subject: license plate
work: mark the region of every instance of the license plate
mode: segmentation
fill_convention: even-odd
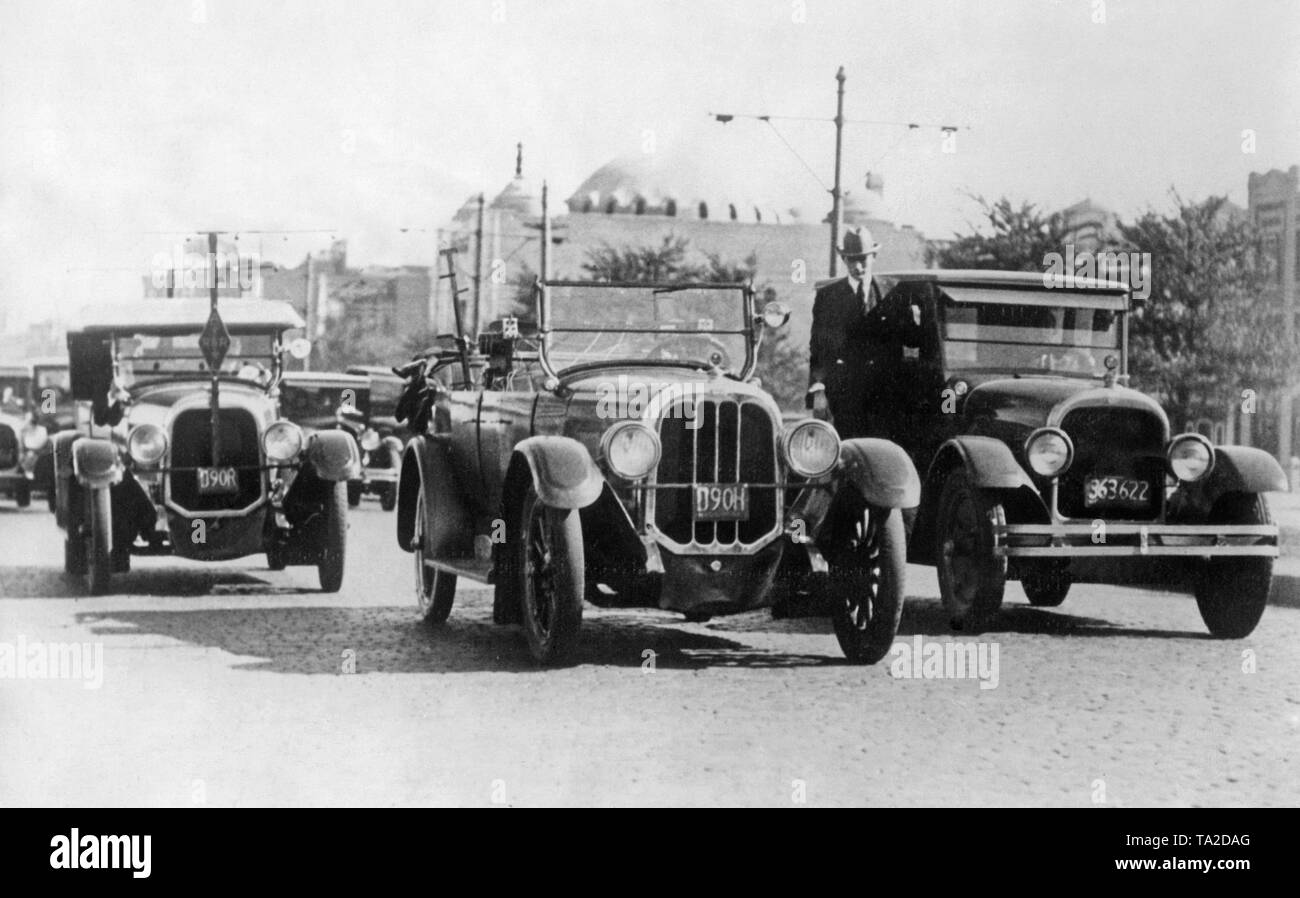
[[[1084,507],[1106,506],[1135,508],[1145,508],[1151,504],[1150,491],[1151,485],[1148,481],[1116,476],[1088,477],[1084,484]]]
[[[197,469],[198,481],[198,490],[200,495],[227,494],[237,493],[239,488],[237,469],[230,467],[204,467]]]
[[[700,484],[693,487],[694,501],[694,518],[699,521],[743,521],[749,519],[748,484]]]

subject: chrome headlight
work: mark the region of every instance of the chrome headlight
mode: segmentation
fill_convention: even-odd
[[[362,448],[367,451],[372,451],[378,448],[381,443],[381,439],[378,433],[374,429],[367,428],[362,433],[359,441]]]
[[[1170,442],[1167,454],[1168,465],[1171,471],[1178,480],[1184,482],[1193,482],[1203,477],[1213,469],[1215,457],[1213,449],[1210,443],[1205,437],[1195,433],[1188,433],[1176,437]]]
[[[151,466],[157,464],[163,457],[167,451],[168,441],[165,433],[162,428],[152,424],[143,424],[133,428],[128,437],[128,452],[133,461],[142,466]]]
[[[262,447],[268,461],[274,463],[285,463],[294,460],[300,453],[303,447],[304,439],[301,429],[291,421],[281,420],[275,422],[268,427],[262,438]]]
[[[24,448],[30,451],[38,451],[44,448],[49,441],[49,434],[47,428],[39,424],[30,424],[22,431],[22,441]]]
[[[602,436],[600,447],[603,456],[613,473],[626,480],[635,480],[645,477],[654,469],[660,458],[661,446],[658,436],[646,425],[631,420],[612,425]]]
[[[1034,473],[1044,477],[1055,477],[1067,469],[1073,460],[1074,448],[1069,436],[1057,428],[1040,428],[1032,433],[1025,443],[1025,452],[1028,463]]]
[[[793,426],[784,433],[781,442],[782,453],[789,468],[799,476],[811,479],[821,477],[834,469],[839,460],[840,440],[834,429],[822,420],[810,419]]]

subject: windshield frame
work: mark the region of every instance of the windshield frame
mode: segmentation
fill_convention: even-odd
[[[666,367],[683,367],[708,371],[714,367],[707,360],[650,360],[634,357],[584,360],[557,367],[551,356],[553,335],[557,333],[601,333],[739,336],[744,339],[745,351],[744,362],[731,375],[743,381],[751,377],[757,362],[757,345],[761,336],[760,325],[755,312],[755,293],[751,283],[707,282],[685,282],[679,283],[538,279],[534,284],[534,299],[538,314],[538,358],[546,376],[557,380],[564,374],[578,370],[659,361]],[[616,330],[609,328],[556,327],[553,323],[551,287],[596,291],[603,290],[634,290],[643,292],[647,299],[661,293],[692,291],[713,291],[741,303],[742,329],[680,329],[664,330],[660,328],[638,327]]]
[[[246,327],[228,331],[231,337],[270,337],[269,353],[233,357],[261,361],[270,360],[269,377],[265,380],[240,377],[238,372],[202,370],[186,371],[131,372],[130,383],[126,382],[122,362],[132,360],[121,352],[121,341],[135,340],[143,336],[167,338],[199,336],[201,331],[156,331],[146,328],[130,330],[113,330],[107,334],[112,364],[112,380],[132,393],[171,382],[197,380],[210,382],[215,378],[220,381],[250,385],[269,393],[280,384],[283,373],[283,356],[284,350],[283,333],[275,329]],[[185,359],[203,360],[201,354],[197,356],[185,355],[157,356],[158,361],[173,361]]]

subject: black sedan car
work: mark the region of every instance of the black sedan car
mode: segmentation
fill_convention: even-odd
[[[1079,279],[1066,284],[1032,273],[928,270],[880,276],[886,295],[909,303],[921,313],[922,337],[907,359],[900,385],[907,414],[897,422],[896,439],[908,450],[923,478],[922,498],[909,544],[910,560],[936,565],[945,607],[955,627],[977,631],[992,623],[1002,605],[1005,581],[1018,578],[1032,605],[1059,606],[1075,579],[1103,579],[1154,564],[1191,585],[1204,622],[1213,636],[1238,639],[1252,632],[1264,612],[1279,535],[1270,518],[1264,493],[1288,489],[1282,469],[1268,453],[1247,446],[1215,445],[1199,433],[1171,433],[1169,418],[1155,399],[1127,386],[1127,289],[1121,284]]]

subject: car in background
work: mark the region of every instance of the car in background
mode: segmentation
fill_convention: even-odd
[[[56,520],[65,533],[65,572],[85,579],[92,594],[108,591],[112,573],[128,571],[132,554],[170,554],[205,562],[265,553],[271,570],[291,565],[315,565],[323,592],[338,591],[344,574],[347,502],[346,483],[360,465],[353,438],[334,429],[310,433],[281,415],[277,391],[281,374],[284,333],[304,324],[290,305],[277,301],[224,299],[214,311],[201,300],[171,299],[89,307],[68,335],[73,399],[90,403],[90,419],[83,429],[55,434]],[[291,351],[300,358],[310,350],[305,341],[295,341]]]
[[[1190,584],[1205,625],[1216,638],[1240,638],[1252,633],[1266,607],[1279,532],[1271,520],[1265,494],[1288,489],[1281,467],[1262,449],[1214,444],[1198,433],[1171,433],[1169,417],[1156,400],[1128,386],[1127,325],[1131,294],[1124,284],[1089,279],[1049,280],[1036,273],[926,270],[878,275],[887,299],[908,303],[921,313],[923,335],[901,383],[909,413],[897,423],[897,437],[923,474],[922,496],[909,546],[910,560],[936,565],[944,607],[955,628],[977,632],[996,623],[1007,580],[1019,580],[1031,605],[1050,608],[1062,604],[1074,579],[1115,580],[1155,564]]]
[[[51,511],[55,507],[52,434],[76,427],[76,404],[71,400],[68,381],[68,362],[66,358],[28,359],[17,365],[0,366],[0,413],[12,419],[23,419],[20,426],[11,421],[5,425],[18,432],[19,465],[27,482],[25,487],[14,477],[5,478],[11,483],[11,493],[22,506],[29,504],[32,494],[39,493],[45,496]]]
[[[370,393],[370,407],[369,426],[379,439],[371,439],[369,448],[363,447],[363,464],[368,491],[378,494],[384,511],[391,510],[396,507],[397,487],[402,455],[409,432],[396,418],[396,409],[405,386],[405,380],[395,375],[392,369],[379,366],[352,366],[347,369],[347,373],[368,378]]]
[[[775,606],[793,589],[831,620],[844,655],[853,663],[875,663],[890,650],[903,604],[904,534],[901,510],[919,501],[919,478],[904,451],[885,440],[841,440],[830,424],[809,419],[784,427],[779,407],[752,377],[764,331],[785,324],[789,311],[773,303],[759,313],[749,284],[626,284],[550,281],[535,284],[538,328],[522,334],[517,319],[504,319],[476,339],[455,334],[400,370],[410,380],[397,412],[417,433],[407,446],[401,467],[396,534],[399,547],[413,554],[416,598],[421,619],[434,624],[449,617],[459,577],[494,584],[493,621],[521,624],[530,654],[541,665],[573,658],[585,600],[602,607],[651,607],[677,612],[693,620]]]
[[[383,500],[390,484],[384,479],[372,479],[368,467],[370,452],[383,448],[381,439],[370,425],[371,411],[370,381],[366,377],[335,372],[294,372],[285,372],[280,385],[281,406],[286,417],[296,422],[308,432],[334,429],[348,434],[356,443],[361,464],[355,476],[349,480],[347,490],[348,504],[356,508],[365,494],[373,493]],[[391,510],[393,499],[384,503],[385,510]]]

